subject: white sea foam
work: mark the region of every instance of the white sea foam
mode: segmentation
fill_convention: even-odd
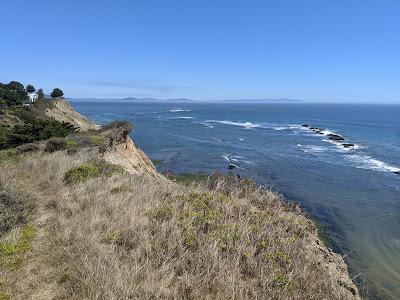
[[[224,142],[224,140],[219,138],[212,137],[212,140],[219,142]]]
[[[399,172],[400,168],[386,163],[377,159],[373,158],[369,156],[353,155],[346,155],[345,158],[355,164],[355,167],[365,169],[369,169],[382,172]]]
[[[228,154],[224,154],[220,156],[226,160],[226,161],[230,162],[230,159]]]
[[[271,129],[278,131],[290,129],[289,127],[274,127]]]
[[[325,152],[327,150],[326,147],[313,145],[308,145],[298,144],[297,147],[302,151],[306,153],[311,153],[313,154]]]
[[[205,122],[201,122],[199,123],[208,128],[212,128],[211,129],[215,127],[209,123]]]
[[[187,109],[174,108],[172,108],[174,109],[170,109],[169,112],[188,112],[192,110]]]
[[[131,114],[134,115],[143,115],[152,114],[156,114],[159,112],[155,111],[151,111],[149,112],[135,112]]]
[[[244,139],[242,138],[238,138],[239,141],[244,141]]]
[[[248,129],[253,128],[257,128],[262,126],[260,124],[256,124],[249,122],[230,121],[222,120],[224,121],[216,120],[208,120],[204,122],[207,123],[216,123],[224,125],[228,125],[237,126],[243,127]]]
[[[186,120],[193,119],[193,117],[189,116],[182,116],[178,117],[166,118],[169,120],[180,120],[178,119]]]
[[[230,163],[235,162],[239,162],[239,161],[244,159],[244,157],[237,155],[232,155],[225,153],[224,154],[220,156],[225,160]]]

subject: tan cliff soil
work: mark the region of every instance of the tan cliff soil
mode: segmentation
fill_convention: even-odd
[[[304,216],[298,206],[287,204],[282,197],[270,191],[254,188],[242,190],[242,180],[234,181],[225,187],[218,183],[212,189],[218,198],[222,192],[234,201],[215,205],[223,207],[221,218],[226,218],[229,226],[237,224],[243,232],[243,236],[249,238],[261,221],[258,216],[254,224],[248,217],[255,213],[270,220],[250,245],[239,241],[233,250],[243,254],[230,256],[210,242],[199,245],[199,250],[189,246],[180,251],[178,237],[186,201],[173,212],[174,208],[163,209],[175,196],[204,193],[203,188],[188,188],[176,185],[159,174],[146,154],[137,147],[129,137],[133,126],[126,122],[114,122],[98,130],[85,118],[79,114],[63,99],[57,99],[50,109],[45,111],[47,116],[72,123],[83,131],[77,134],[77,138],[102,137],[101,143],[77,149],[74,154],[64,150],[49,154],[41,152],[23,153],[17,161],[0,162],[0,185],[16,186],[36,199],[37,204],[33,224],[38,230],[24,265],[18,270],[3,274],[0,267],[0,296],[3,291],[14,299],[243,299],[360,299],[357,289],[349,277],[346,264],[340,255],[327,248],[318,237],[314,224]],[[65,185],[64,172],[89,160],[99,158],[123,167],[127,173],[109,178],[99,178],[74,186]],[[166,217],[173,213],[177,213],[178,223],[177,227]],[[232,238],[232,232],[222,231],[222,241]],[[195,202],[196,209],[204,209],[204,203]],[[265,262],[257,252],[270,257],[270,261]],[[146,235],[150,225],[155,226],[152,234]],[[159,217],[149,224],[149,215]],[[214,215],[210,213],[202,217],[206,220]],[[195,219],[198,211],[189,211]],[[201,238],[202,230],[192,238]],[[44,143],[39,148],[44,149]]]
[[[108,144],[101,156],[102,158],[111,163],[123,166],[126,171],[132,174],[150,174],[153,176],[160,177],[150,159],[145,155],[143,151],[138,148],[129,137],[132,127],[128,122],[114,122],[112,126],[110,125],[98,130],[104,136],[108,139]],[[66,100],[62,98],[58,98],[50,101],[50,107],[45,110],[46,115],[60,121],[68,122],[77,127],[82,131],[93,130],[95,129],[95,125],[89,121],[83,116],[74,110]]]
[[[111,146],[111,148],[105,152],[103,156],[105,160],[111,163],[123,166],[126,171],[132,174],[154,174],[159,175],[156,171],[154,166],[149,158],[145,155],[143,151],[136,147],[130,138],[127,138],[124,142]]]
[[[64,99],[62,98],[51,99],[48,106],[44,112],[47,116],[55,119],[59,121],[67,122],[72,124],[79,128],[79,130],[83,131],[92,129],[96,129],[95,128],[94,124],[89,121],[88,119],[72,109],[71,105]]]

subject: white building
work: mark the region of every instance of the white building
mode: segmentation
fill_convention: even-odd
[[[28,93],[29,99],[31,103],[38,99],[38,94],[35,92],[31,93]]]

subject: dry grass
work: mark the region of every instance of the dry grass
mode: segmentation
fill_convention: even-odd
[[[36,153],[16,161],[4,161],[0,166],[0,183],[18,187],[38,198],[36,220],[33,225],[37,230],[37,236],[32,247],[30,259],[24,267],[10,273],[3,289],[17,299],[239,299],[343,299],[352,298],[352,294],[342,285],[349,285],[346,278],[325,261],[330,260],[336,264],[341,261],[318,243],[314,225],[293,206],[284,204],[280,196],[265,189],[257,189],[250,182],[233,179],[215,178],[209,181],[207,186],[181,186],[166,180],[118,174],[108,178],[103,177],[90,179],[82,183],[67,186],[63,179],[66,172],[93,158],[89,152],[83,152],[78,155],[70,156],[61,151],[50,154]]]

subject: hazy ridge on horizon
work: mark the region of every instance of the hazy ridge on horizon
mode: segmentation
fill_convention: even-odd
[[[366,102],[358,101],[333,101],[329,102],[321,100],[322,101],[314,101],[301,99],[283,98],[250,98],[228,99],[208,99],[204,100],[183,98],[165,98],[139,97],[104,98],[96,97],[67,97],[68,100],[73,101],[125,101],[148,102],[167,102],[190,103],[256,103],[287,104],[332,104],[361,105],[400,105],[400,103],[394,102],[372,102],[364,101]]]

